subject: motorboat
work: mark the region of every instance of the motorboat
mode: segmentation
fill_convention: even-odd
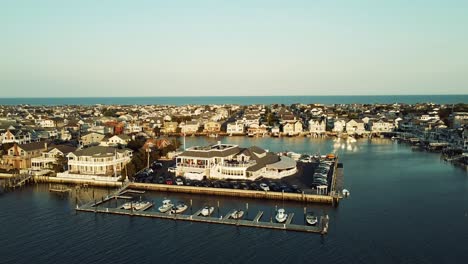
[[[214,211],[214,207],[205,206],[202,210],[201,213],[201,215],[207,217],[205,216],[210,216],[213,212]]]
[[[187,210],[188,206],[183,202],[178,202],[177,205],[172,207],[171,212],[173,214],[178,214],[182,213]]]
[[[130,210],[132,207],[132,203],[130,202],[126,202],[128,203],[124,203],[121,207],[121,209]]]
[[[349,190],[345,189],[343,189],[342,192],[343,196],[347,197],[347,196],[351,195],[350,194]]]
[[[160,212],[165,213],[172,209],[172,207],[175,205],[170,201],[172,200],[166,199],[164,200],[163,200],[162,204],[158,209]]]
[[[151,202],[147,201],[139,201],[141,202],[137,202],[133,204],[133,209],[137,211],[141,210],[143,211],[149,208],[153,205]]]
[[[312,212],[310,212],[306,214],[306,220],[307,224],[312,225],[316,225],[318,221],[317,215],[316,217]]]
[[[235,210],[230,216],[231,218],[236,219],[241,219],[243,217],[244,213],[244,211],[242,210]]]
[[[281,208],[280,209],[279,208],[275,217],[276,221],[280,223],[282,223],[286,221],[288,215],[285,213],[285,209]]]

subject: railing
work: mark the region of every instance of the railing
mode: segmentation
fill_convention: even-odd
[[[181,167],[196,168],[207,168],[210,166],[206,165],[202,165],[192,164],[187,164],[179,163],[178,162],[177,167]]]
[[[249,162],[232,163],[227,163],[217,164],[221,167],[249,167],[255,165],[256,163],[255,161],[251,161]]]
[[[68,165],[78,165],[76,166],[82,165],[101,166],[107,166],[114,165],[118,163],[123,163],[131,161],[129,157],[125,157],[127,158],[122,158],[105,161],[88,161],[74,160],[72,159],[68,161]]]

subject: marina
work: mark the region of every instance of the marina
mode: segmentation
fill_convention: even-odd
[[[252,220],[242,219],[238,218],[238,219],[233,218],[233,214],[236,210],[234,209],[230,211],[225,215],[219,215],[219,208],[217,217],[214,212],[214,207],[210,207],[210,213],[206,217],[203,213],[206,207],[201,208],[192,214],[163,213],[155,211],[146,210],[152,206],[144,207],[138,210],[129,209],[117,208],[112,208],[100,206],[103,202],[91,203],[76,207],[76,211],[81,212],[100,213],[107,214],[155,218],[169,220],[175,220],[196,222],[200,223],[219,224],[258,228],[264,228],[278,230],[294,231],[301,232],[322,234],[323,235],[328,233],[329,219],[328,215],[322,216],[320,218],[317,225],[313,226],[309,225],[292,224],[294,213],[289,214],[284,223],[279,223],[272,220],[268,221],[261,221],[263,215],[263,211],[258,211]]]

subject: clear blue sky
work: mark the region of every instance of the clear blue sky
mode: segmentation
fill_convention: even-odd
[[[157,1],[79,0],[73,1],[53,0],[0,0],[0,97],[106,96],[292,95],[387,94],[468,94],[468,1],[422,1],[416,0],[368,1],[266,0],[202,1]]]

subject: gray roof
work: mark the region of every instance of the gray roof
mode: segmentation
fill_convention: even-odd
[[[226,157],[228,156],[237,154],[240,150],[239,147],[236,146],[234,147],[223,150],[202,150],[204,151],[191,150],[185,151],[181,154],[179,156],[199,157],[202,158],[222,157]]]
[[[72,153],[76,156],[100,156],[104,157],[109,156],[114,156],[115,152],[123,153],[127,151],[132,151],[128,149],[121,149],[110,147],[98,146],[94,146],[92,147],[86,148]]]

